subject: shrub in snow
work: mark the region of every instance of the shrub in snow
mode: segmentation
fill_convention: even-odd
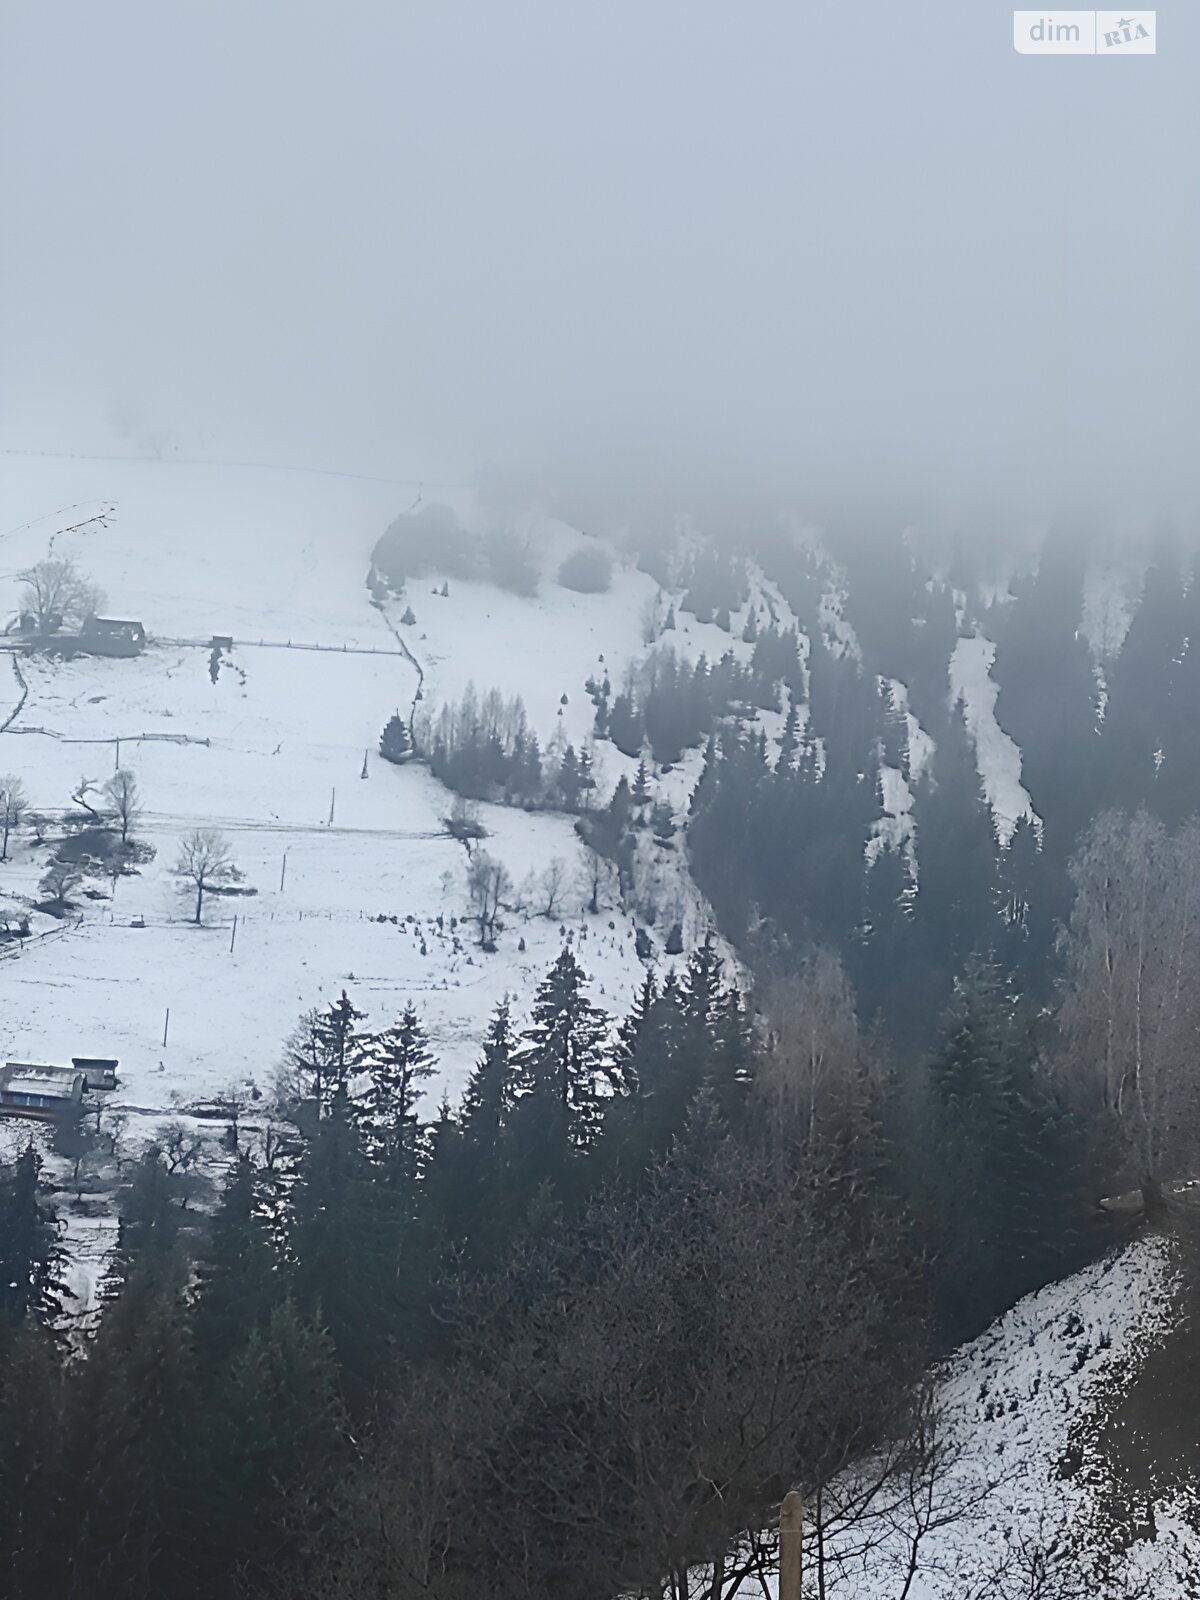
[[[608,551],[601,545],[589,544],[580,547],[565,558],[558,571],[558,580],[561,586],[582,593],[604,593],[611,587],[612,575],[612,560]]]
[[[389,719],[382,733],[379,746],[380,754],[384,759],[397,764],[404,762],[411,758],[413,751],[412,741],[407,726],[398,712]]]
[[[499,587],[522,597],[533,597],[538,591],[538,570],[528,550],[513,532],[503,532],[491,536],[483,543],[483,554],[492,581]]]
[[[449,834],[461,843],[487,838],[487,831],[480,819],[478,808],[468,801],[460,798],[455,801],[449,816],[442,819]],[[451,918],[451,928],[457,927],[457,918]]]
[[[376,545],[372,555],[372,568],[377,579],[398,593],[408,578],[422,575],[432,570],[464,577],[469,576],[478,564],[476,540],[461,524],[456,514],[445,505],[429,504],[416,512],[403,514],[393,521]]]

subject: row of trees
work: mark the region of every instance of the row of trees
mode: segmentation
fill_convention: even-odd
[[[668,765],[679,761],[685,749],[702,746],[718,722],[729,717],[753,717],[761,709],[780,710],[782,686],[793,702],[804,693],[805,677],[796,630],[771,627],[756,633],[751,661],[743,666],[731,651],[712,664],[703,653],[694,664],[681,659],[670,646],[658,646],[629,676],[622,692],[613,696],[610,680],[586,685],[596,708],[595,732],[632,758],[638,758],[647,744],[655,760]]]
[[[70,833],[96,825],[116,832],[121,846],[127,846],[143,808],[136,776],[129,768],[119,768],[101,786],[84,776],[70,794],[74,810],[68,810],[58,822]],[[54,823],[45,814],[31,810],[23,780],[15,774],[0,775],[0,861],[7,861],[10,839],[23,827],[29,827],[36,843],[42,843]]]
[[[368,584],[379,598],[389,590],[400,594],[411,580],[432,572],[458,578],[480,578],[525,598],[537,593],[540,569],[528,537],[517,534],[511,527],[498,527],[481,536],[465,529],[453,511],[443,505],[429,505],[396,517],[374,547]],[[563,587],[588,594],[606,591],[611,585],[613,561],[607,546],[590,538],[570,552],[558,568],[557,580]]]
[[[115,878],[154,852],[136,841],[136,829],[145,809],[137,779],[132,769],[118,768],[102,785],[84,776],[71,793],[72,807],[56,823],[64,831],[39,884],[46,907],[59,914],[69,909],[72,895],[92,876]],[[214,892],[227,892],[244,880],[228,841],[218,829],[200,828],[183,837],[172,872],[180,886],[194,899],[194,922],[201,923],[205,898]],[[23,825],[29,825],[38,844],[44,843],[52,825],[49,817],[30,813],[22,779],[12,774],[0,776],[0,860],[7,860],[10,839]]]

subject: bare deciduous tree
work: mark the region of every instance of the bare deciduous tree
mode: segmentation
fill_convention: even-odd
[[[40,892],[45,896],[50,907],[60,914],[68,908],[71,894],[84,881],[85,872],[78,863],[55,858],[50,862],[40,882]]]
[[[122,845],[127,843],[130,831],[141,815],[142,807],[136,777],[131,770],[122,768],[117,770],[104,785],[104,795],[110,806],[114,817],[120,829]]]
[[[565,890],[567,878],[567,863],[560,857],[553,857],[539,877],[537,886],[540,914],[548,918],[553,918],[558,912],[562,896]]]
[[[487,830],[481,821],[478,804],[460,796],[455,798],[449,814],[442,819],[448,833],[470,850],[473,842],[487,837]]]
[[[600,911],[602,898],[612,879],[613,867],[611,862],[590,846],[583,845],[580,852],[578,876],[579,891],[583,899],[585,908],[594,915]]]
[[[103,824],[105,819],[102,814],[90,801],[88,796],[98,791],[99,787],[97,781],[83,774],[71,794],[72,801],[84,811],[89,819],[97,824]],[[77,826],[82,819],[75,819]]]
[[[201,924],[205,893],[241,882],[244,875],[233,862],[230,846],[221,831],[214,829],[197,829],[182,840],[174,874],[184,889],[195,894],[194,923]]]
[[[854,1137],[882,1086],[883,1070],[876,1053],[869,1048],[860,1031],[852,988],[838,955],[820,947],[807,959],[796,975],[775,985],[768,1000],[769,1046],[757,1086],[769,1109],[776,1134],[785,1144],[799,1144],[812,1152],[832,1137]]]
[[[48,557],[17,575],[25,586],[22,596],[22,609],[34,617],[39,633],[53,633],[65,625],[79,624],[99,610],[105,602],[102,591],[82,575],[71,557]]]
[[[1200,821],[1193,820],[1173,834],[1144,810],[1133,816],[1111,811],[1096,818],[1071,867],[1077,895],[1063,943],[1070,983],[1062,1014],[1064,1060],[1074,1081],[1111,1120],[1129,1168],[1123,1176],[1140,1186],[1146,1211],[1153,1214],[1165,1205],[1164,1184],[1173,1179],[1196,1176],[1200,1155],[1200,1076],[1196,1070],[1195,1042],[1200,1030]]]
[[[486,948],[494,945],[496,928],[502,901],[510,894],[512,886],[510,875],[504,865],[480,849],[474,853],[468,873],[468,894],[471,915],[478,925],[480,946]]]
[[[7,849],[11,833],[20,825],[27,808],[27,800],[22,781],[19,777],[10,774],[0,776],[0,860],[8,860]]]

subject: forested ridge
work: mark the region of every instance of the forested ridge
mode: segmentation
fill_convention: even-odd
[[[753,552],[800,626],[750,604],[743,558],[703,557],[670,571],[645,663],[624,682],[591,681],[596,747],[609,740],[638,769],[596,798],[589,751],[538,742],[518,701],[474,695],[386,735],[393,760],[423,759],[460,797],[572,810],[589,860],[611,864],[619,896],[647,911],[639,863],[648,850],[682,851],[754,986],[727,970],[714,935],[685,957],[669,940],[627,1015],[602,1010],[573,936],[535,990],[497,1006],[459,1102],[430,1103],[436,1060],[418,1008],[382,1019],[353,990],[302,1017],[286,1042],[270,1108],[229,1126],[219,1187],[209,1194],[169,1148],[151,1145],[122,1172],[119,1238],[93,1324],[72,1321],[51,1175],[32,1145],[0,1175],[0,1594],[33,1597],[492,1597],[556,1600],[683,1596],[698,1572],[711,1600],[771,1566],[773,1513],[793,1483],[806,1491],[822,1583],[836,1593],[836,1548],[873,1539],[873,1500],[849,1503],[840,1487],[853,1464],[881,1460],[880,1486],[933,1483],[929,1364],[1026,1295],[1173,1212],[1175,1185],[1197,1173],[1200,1111],[1193,1047],[1200,1024],[1200,755],[1194,720],[1200,585],[1161,540],[1121,648],[1100,661],[1079,630],[1083,561],[1071,541],[1050,542],[1036,571],[990,610],[969,573],[933,580],[896,544],[887,560],[845,549],[844,614],[857,648],[842,648],[820,620],[821,575],[788,545]],[[991,630],[999,723],[1017,740],[1034,812],[1003,836],[983,791],[963,707],[948,695],[947,664],[960,628]],[[668,637],[675,609],[737,632],[748,651],[689,663]],[[912,848],[877,838],[884,768],[912,775]],[[655,801],[653,780],[694,750],[701,757],[686,819]],[[485,948],[511,887],[476,843]],[[908,750],[910,708],[934,746],[919,774]],[[1138,1220],[1113,1219],[1096,1202],[1125,1190],[1137,1196]],[[466,809],[455,820],[469,849],[479,834]]]

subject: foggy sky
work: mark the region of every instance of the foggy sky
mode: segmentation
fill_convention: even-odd
[[[1011,47],[1011,9],[988,0],[829,0],[257,0],[0,0],[0,445],[68,449],[153,435],[181,449],[461,482],[486,467],[530,482],[657,494],[682,504],[709,491],[813,501],[1040,509],[1121,503],[1154,511],[1194,504],[1200,358],[1200,24],[1183,0],[1159,8],[1159,56],[1132,60],[1019,57]]]

